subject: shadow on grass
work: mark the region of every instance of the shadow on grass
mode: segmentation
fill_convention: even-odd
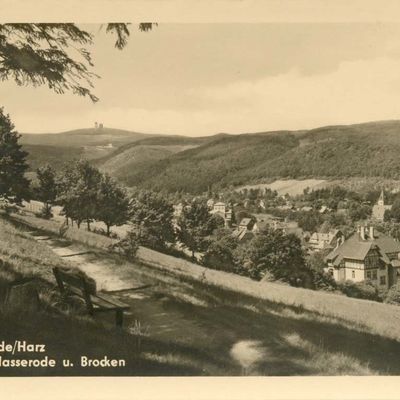
[[[154,357],[142,359],[131,369],[117,374],[124,375],[201,375],[205,374],[220,375],[239,375],[243,373],[240,364],[231,357],[232,347],[238,343],[251,340],[259,343],[264,352],[261,360],[257,361],[254,373],[272,375],[310,375],[339,371],[328,367],[323,372],[315,362],[315,356],[326,357],[328,361],[336,355],[341,355],[356,363],[343,372],[358,374],[369,369],[372,373],[400,375],[400,345],[398,341],[370,333],[367,328],[336,317],[332,318],[298,307],[256,298],[202,283],[189,278],[174,276],[166,271],[140,265],[132,265],[132,276],[136,275],[157,283],[157,293],[153,293],[153,298],[148,297],[131,301],[133,316],[127,316],[127,323],[137,319],[146,324],[155,325],[155,330],[150,332],[150,337],[142,340],[143,352]],[[98,357],[98,352],[111,351],[114,357],[120,352],[109,343],[93,344],[91,339],[85,345],[76,341],[76,347]],[[67,323],[60,321],[62,334],[57,334],[55,344],[58,350],[67,349],[74,340]],[[102,257],[112,263],[121,264],[120,258],[101,252]],[[119,347],[125,350],[135,345],[127,339],[120,338]],[[296,334],[299,339],[298,344],[287,341],[287,335]],[[161,320],[166,327],[161,329],[157,314],[167,314]],[[205,305],[192,304],[189,297],[201,300]],[[311,352],[304,343],[311,345]],[[107,371],[107,375],[118,373]],[[99,374],[97,369],[92,374]]]

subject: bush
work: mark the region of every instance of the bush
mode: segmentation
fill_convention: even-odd
[[[384,302],[390,304],[400,305],[400,282],[397,282],[396,284],[391,287],[387,293],[386,298],[385,296]]]
[[[339,289],[346,295],[349,297],[371,300],[376,301],[381,301],[377,288],[368,281],[356,282],[349,281],[345,281],[344,283],[339,285]]]
[[[137,252],[139,248],[139,238],[137,232],[133,231],[129,231],[125,238],[114,244],[110,246],[110,249],[126,257],[130,261],[135,261]]]
[[[331,275],[326,273],[322,271],[318,271],[312,270],[313,278],[313,284],[315,289],[318,290],[334,291],[337,287],[337,283]]]

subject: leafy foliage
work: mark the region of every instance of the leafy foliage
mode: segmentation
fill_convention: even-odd
[[[0,24],[0,80],[12,79],[20,86],[29,84],[35,86],[46,85],[60,95],[66,91],[71,91],[75,94],[88,97],[95,102],[99,99],[92,93],[93,79],[98,76],[91,71],[93,64],[91,55],[87,47],[93,43],[93,35],[75,24],[69,23],[17,23],[15,24]],[[115,47],[121,49],[126,45],[129,34],[128,24],[118,23],[112,23],[107,26],[106,31],[117,35]],[[151,22],[138,25],[140,30],[147,31],[152,28]]]
[[[51,206],[55,201],[57,197],[56,174],[52,167],[47,165],[37,169],[37,177],[38,185],[35,189],[35,193],[38,199],[44,203],[43,216],[47,218],[51,218]]]
[[[138,233],[134,230],[130,230],[123,239],[119,241],[111,246],[111,250],[116,252],[124,256],[131,261],[135,261],[137,252],[139,248],[140,240]]]
[[[8,115],[4,114],[3,108],[0,108],[0,197],[7,199],[12,199],[18,202],[24,199],[29,199],[30,195],[29,190],[29,181],[25,176],[28,166],[26,162],[27,153],[22,150],[21,146],[18,142],[20,135],[14,130],[14,126],[11,121]]]
[[[339,289],[345,294],[350,297],[379,301],[381,300],[377,289],[374,285],[367,281],[357,282],[356,283],[351,281],[346,281],[343,283],[338,285]]]
[[[218,229],[213,236],[209,245],[202,259],[202,263],[206,266],[210,268],[232,272],[235,272],[235,268],[234,251],[237,247],[238,243],[237,239],[233,237],[231,231],[227,229]]]
[[[244,269],[244,273],[249,275],[254,279],[260,280],[268,273],[272,275],[274,279],[281,280],[288,282],[295,286],[305,284],[309,270],[306,266],[300,241],[295,235],[291,234],[286,235],[282,230],[266,228],[251,240],[247,245],[239,247],[236,256],[237,262]]]
[[[386,303],[398,305],[400,305],[400,282],[398,282],[390,288],[388,292],[384,301]]]
[[[173,226],[173,214],[174,210],[172,204],[160,194],[150,191],[143,190],[133,194],[130,205],[130,219],[132,223],[136,225],[139,230],[139,239],[141,244],[156,249],[165,249],[169,243],[173,243],[175,239],[175,234]]]
[[[192,252],[192,257],[194,260],[194,253],[204,251],[207,249],[209,242],[209,236],[219,227],[223,226],[224,222],[222,218],[210,215],[206,202],[202,199],[194,199],[192,203],[183,208],[182,213],[177,222],[177,236],[181,243]]]
[[[110,236],[110,227],[116,225],[122,225],[128,220],[129,214],[129,200],[124,189],[114,180],[106,174],[101,176],[96,202],[97,208],[95,218],[100,221],[104,222],[107,228],[106,232],[107,236]]]
[[[385,220],[393,220],[398,223],[400,222],[400,199],[396,199],[393,204],[391,210],[386,210],[385,215]]]

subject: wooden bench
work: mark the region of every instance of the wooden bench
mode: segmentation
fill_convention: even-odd
[[[129,309],[129,306],[103,293],[97,293],[95,285],[91,285],[83,275],[81,276],[72,270],[63,269],[56,266],[53,270],[54,275],[61,293],[66,294],[70,293],[78,296],[84,300],[89,315],[94,315],[95,313],[104,312],[115,311],[116,315],[116,325],[121,328],[123,324],[123,312]]]

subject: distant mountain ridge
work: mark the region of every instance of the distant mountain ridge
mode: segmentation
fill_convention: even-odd
[[[326,178],[377,177],[400,179],[400,120],[380,121],[349,125],[326,126],[314,129],[297,131],[278,131],[251,133],[237,135],[221,134],[205,137],[197,137],[138,134],[134,132],[129,133],[107,132],[105,137],[99,137],[92,132],[71,134],[65,133],[61,135],[86,141],[87,146],[94,146],[98,143],[107,144],[110,137],[114,138],[115,147],[102,156],[92,157],[94,163],[129,186],[136,186],[171,192],[182,191],[193,193],[202,193],[210,187],[219,188],[242,185],[282,178]]]
[[[22,144],[37,145],[69,146],[74,147],[79,147],[91,145],[105,145],[111,142],[116,145],[119,145],[128,143],[145,138],[149,138],[157,135],[155,135],[105,127],[103,128],[94,128],[80,129],[56,133],[48,133],[38,134],[22,133],[20,141]]]

